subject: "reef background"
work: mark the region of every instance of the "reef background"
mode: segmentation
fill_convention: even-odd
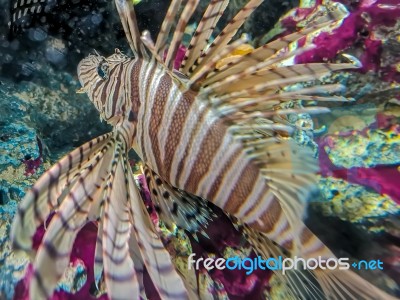
[[[251,36],[254,45],[260,45],[278,36],[301,28],[317,14],[324,14],[332,5],[343,4],[349,12],[349,17],[337,28],[329,32],[320,32],[312,38],[318,48],[296,58],[297,62],[329,61],[344,61],[342,53],[353,55],[364,65],[358,72],[336,74],[323,79],[324,83],[340,82],[348,87],[343,95],[356,98],[353,103],[328,103],[331,113],[312,118],[306,115],[291,116],[290,121],[309,130],[299,131],[295,137],[301,143],[315,149],[320,161],[320,193],[311,201],[307,223],[337,255],[360,259],[382,259],[386,270],[380,274],[365,272],[364,276],[387,291],[399,292],[400,264],[400,226],[399,215],[400,193],[400,84],[400,20],[400,7],[396,0],[332,1],[275,1],[265,1],[241,31]],[[27,299],[27,285],[31,271],[26,254],[12,252],[9,242],[9,229],[18,204],[25,192],[47,168],[69,151],[88,140],[111,129],[100,121],[98,114],[86,95],[75,93],[79,88],[76,73],[77,62],[95,49],[103,55],[109,55],[116,47],[127,51],[126,41],[112,2],[83,0],[46,1],[42,14],[11,23],[14,1],[0,0],[0,35],[0,299]],[[204,256],[255,255],[231,225],[228,219],[221,216],[219,220],[211,224],[206,232],[210,239],[199,234],[198,241],[178,230],[171,232],[162,228],[167,243],[178,267],[190,280],[198,280],[205,300],[212,294],[219,299],[285,299],[284,286],[276,283],[274,276],[258,273],[247,276],[242,272],[189,273],[186,267],[188,254],[192,251]],[[72,263],[53,299],[89,299],[89,293],[94,294],[92,268],[96,226],[89,223],[78,237],[71,259]],[[154,36],[167,8],[166,2],[161,0],[142,1],[136,6],[140,24],[143,29],[148,27]],[[232,15],[246,1],[232,0],[225,19]],[[44,229],[40,229],[36,238],[40,239]]]

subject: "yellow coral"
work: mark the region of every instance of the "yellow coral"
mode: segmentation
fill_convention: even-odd
[[[331,216],[336,216],[343,220],[353,222],[359,222],[367,218],[372,218],[389,214],[395,214],[400,211],[400,207],[386,195],[380,195],[374,192],[367,191],[363,186],[349,183],[341,179],[325,178],[320,184],[325,186],[328,190],[333,190],[340,191],[328,202],[316,204],[322,209],[323,214]]]
[[[242,44],[244,45],[240,45],[236,48],[230,53],[226,56],[217,62],[216,67],[218,69],[222,68],[224,66],[240,57],[252,52],[255,49],[249,44]]]

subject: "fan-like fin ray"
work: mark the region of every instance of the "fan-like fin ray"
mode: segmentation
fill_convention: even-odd
[[[171,229],[173,224],[192,233],[197,232],[208,224],[208,220],[211,220],[214,214],[208,206],[206,200],[200,198],[178,189],[172,186],[151,170],[148,166],[144,166],[144,172],[151,195],[151,197],[157,207],[157,211],[162,221]]]
[[[145,54],[143,49],[142,44],[140,37],[140,33],[137,24],[135,12],[132,1],[128,0],[115,0],[115,2],[125,34],[127,38],[132,51],[137,55],[142,56]]]
[[[202,18],[199,23],[193,36],[191,40],[183,61],[181,67],[180,71],[184,74],[189,75],[189,70],[198,59],[206,47],[218,21],[222,15],[229,1],[227,0],[212,0],[209,4]]]
[[[78,178],[71,187],[71,190],[67,193],[66,197],[52,219],[44,236],[33,265],[34,269],[34,275],[30,285],[30,297],[33,299],[44,299],[50,297],[58,281],[69,263],[69,258],[75,238],[78,232],[87,222],[87,217],[91,204],[102,199],[93,198],[99,188],[97,183],[101,178],[106,177],[109,171],[112,154],[110,150],[103,152],[99,152],[93,161],[90,167],[82,171]]]
[[[189,88],[196,90],[203,84],[203,81],[211,70],[215,67],[218,62],[218,61],[231,52],[239,46],[245,43],[246,43],[247,39],[245,35],[243,37],[235,41],[228,45],[217,54],[212,57],[208,62],[198,69],[198,70],[195,74],[191,76],[187,86]]]
[[[98,222],[98,230],[97,234],[95,250],[94,263],[94,275],[95,283],[98,290],[100,286],[100,281],[102,278],[104,266],[103,268],[103,257],[102,253],[103,245],[103,238],[102,240],[103,232],[103,222]]]
[[[222,31],[215,39],[210,45],[203,53],[194,65],[196,67],[190,71],[193,71],[193,76],[214,56],[222,49],[226,47],[231,41],[234,36],[238,30],[252,13],[264,0],[250,0],[237,14]]]
[[[112,167],[107,187],[107,194],[104,209],[102,254],[104,263],[104,276],[108,294],[111,299],[138,299],[140,291],[132,259],[129,253],[128,243],[131,231],[127,186],[128,180],[121,156],[126,155],[125,150],[117,146],[112,163]]]
[[[19,207],[12,229],[11,238],[16,249],[21,249],[28,251],[32,251],[32,238],[38,226],[45,222],[50,213],[53,209],[57,208],[60,202],[59,198],[66,186],[70,185],[72,180],[81,172],[81,168],[87,166],[92,157],[96,155],[98,150],[103,147],[103,152],[111,145],[106,145],[111,134],[106,134],[90,141],[68,154],[64,157],[45,173],[41,177],[26,195]]]
[[[159,34],[158,34],[155,46],[155,51],[158,55],[162,56],[165,49],[167,45],[167,41],[173,25],[174,25],[175,19],[176,16],[178,12],[182,2],[182,0],[172,0],[172,1],[168,9],[160,30]]]
[[[129,167],[129,165],[126,161],[124,164],[127,177],[129,190],[128,193],[130,198],[132,223],[134,235],[138,243],[144,263],[156,289],[162,299],[169,299],[173,300],[184,299],[188,299],[188,295],[182,279],[175,269],[170,257],[152,223],[139,193],[138,189],[135,185],[132,172]]]
[[[275,67],[264,69],[258,69],[258,66],[251,67],[243,72],[238,74],[232,75],[224,79],[205,88],[202,92],[207,95],[211,94],[214,95],[222,100],[231,98],[246,97],[249,95],[261,94],[265,91],[273,91],[296,83],[315,80],[334,71],[355,68],[357,67],[353,64],[309,63],[311,64],[304,64],[288,66]]]
[[[257,60],[253,58],[253,52],[249,52],[248,54],[241,56],[223,58],[230,60],[224,64],[224,60],[219,61],[219,65],[215,65],[215,68],[208,72],[207,77],[202,83],[204,87],[206,87],[222,80],[231,76],[243,73],[247,70],[256,70],[256,66],[259,69],[263,68],[267,68],[269,66],[273,66],[284,65],[286,61],[287,61],[310,50],[315,48],[315,46],[311,44],[291,51],[283,52],[276,56],[270,57],[263,59]],[[230,66],[227,68],[225,67]]]
[[[323,269],[305,270],[298,268],[298,270],[292,270],[283,275],[280,269],[273,272],[278,276],[279,280],[287,286],[291,294],[297,299],[319,299],[349,299],[356,300],[360,299],[373,300],[377,299],[386,300],[397,299],[374,286],[358,275],[350,270],[338,270],[340,269],[331,270],[327,268]],[[251,228],[245,225],[243,228],[245,235],[256,252],[265,258],[276,258],[280,256],[284,259],[288,257],[293,257],[293,253],[289,253],[278,245],[267,238],[264,234],[256,232]],[[322,259],[335,258],[332,253],[329,257],[325,256],[331,252],[325,249],[320,250]]]
[[[309,270],[299,270],[295,270],[291,272],[286,271],[284,276],[281,270],[273,270],[274,274],[278,277],[279,281],[287,286],[287,291],[294,299],[311,300],[325,300],[326,298],[313,273]],[[263,234],[257,232],[245,225],[242,228],[247,239],[253,247],[255,251],[265,259],[271,258],[278,259],[280,256],[283,259],[288,257],[287,251],[269,239]],[[271,267],[273,267],[271,260]]]
[[[238,57],[222,67],[218,70],[214,70],[208,77],[204,84],[207,85],[216,82],[233,74],[239,73],[250,67],[258,64],[267,60],[277,63],[309,50],[308,48],[314,45],[306,45],[299,49],[289,51],[289,48],[293,48],[292,45],[300,39],[305,38],[309,35],[321,29],[334,25],[338,21],[342,19],[347,15],[347,11],[342,6],[338,5],[332,13],[319,18],[300,31],[292,33],[274,40],[266,44],[261,46],[244,56]]]
[[[331,299],[346,299],[357,300],[361,299],[370,300],[394,300],[399,298],[394,297],[379,289],[355,273],[349,270],[326,270],[316,269],[314,272],[316,278],[327,296]]]
[[[128,244],[129,242],[129,249],[130,255],[134,264],[134,266],[139,286],[140,294],[143,299],[146,299],[145,290],[143,279],[144,272],[145,266],[143,260],[141,256],[141,252],[137,241],[135,235],[133,231],[131,231],[131,235]]]
[[[171,70],[173,69],[174,61],[178,50],[181,45],[182,38],[187,24],[188,24],[189,20],[193,14],[200,0],[188,0],[184,7],[175,29],[171,42],[168,49],[165,61],[166,66]]]

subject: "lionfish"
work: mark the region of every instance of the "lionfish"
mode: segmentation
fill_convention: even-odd
[[[280,104],[297,99],[316,101],[345,101],[349,100],[333,94],[343,88],[337,84],[285,90],[287,86],[314,80],[333,71],[356,68],[355,63],[316,63],[292,65],[285,62],[314,46],[310,45],[289,51],[289,46],[304,37],[341,19],[346,14],[340,9],[320,18],[301,30],[268,43],[243,56],[234,57],[228,63],[217,68],[216,63],[247,41],[245,37],[235,39],[235,35],[246,20],[264,0],[249,0],[218,35],[212,36],[217,23],[228,5],[229,0],[211,0],[197,25],[178,71],[173,66],[185,30],[200,0],[172,0],[155,43],[147,30],[140,35],[132,2],[128,0],[115,0],[116,6],[133,55],[129,57],[117,49],[111,56],[89,55],[78,64],[78,76],[83,89],[100,113],[101,117],[114,127],[112,132],[93,139],[65,156],[41,177],[22,201],[12,227],[12,239],[14,248],[32,252],[32,238],[36,229],[54,212],[33,262],[34,274],[30,284],[30,299],[49,299],[68,265],[70,253],[77,233],[87,222],[98,222],[98,235],[95,253],[95,279],[103,278],[110,299],[133,299],[146,298],[143,281],[143,271],[145,267],[161,299],[199,299],[198,291],[186,281],[175,268],[163,243],[149,216],[135,181],[127,156],[129,150],[133,148],[143,161],[146,179],[161,220],[192,232],[200,230],[211,216],[207,200],[219,207],[242,227],[247,238],[257,252],[265,257],[286,256],[308,258],[335,258],[334,254],[303,224],[307,200],[315,183],[316,163],[310,150],[299,145],[289,137],[295,126],[284,122],[283,116],[293,113],[319,111],[315,106],[293,109],[276,109]],[[295,299],[389,299],[393,298],[351,271],[318,269],[293,271],[286,275],[276,272]]]

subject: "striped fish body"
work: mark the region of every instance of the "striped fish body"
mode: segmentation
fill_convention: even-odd
[[[174,187],[208,200],[255,229],[267,234],[267,236],[286,248],[292,250],[294,237],[299,236],[303,242],[311,243],[310,248],[320,252],[324,245],[304,227],[293,228],[282,209],[276,194],[280,191],[269,186],[265,176],[257,165],[247,154],[241,142],[233,136],[221,114],[207,106],[195,91],[183,91],[184,82],[166,72],[164,67],[155,60],[131,59],[118,52],[107,58],[92,56],[82,61],[78,68],[78,72],[81,83],[103,118],[115,126],[125,127],[129,124],[129,142],[146,165]],[[286,151],[283,146],[278,159],[289,161],[294,154]],[[291,179],[295,181],[295,175],[291,173]],[[297,148],[293,145],[293,153]]]
[[[296,234],[283,213],[280,204],[268,186],[264,176],[256,163],[249,158],[241,142],[235,138],[222,116],[217,111],[207,107],[195,92],[181,92],[179,86],[166,74],[159,69],[159,81],[155,75],[149,84],[149,98],[142,100],[138,115],[137,132],[137,151],[149,167],[165,180],[175,187],[212,202],[230,214],[235,216],[255,229],[266,233],[280,244],[290,248],[291,240]]]

